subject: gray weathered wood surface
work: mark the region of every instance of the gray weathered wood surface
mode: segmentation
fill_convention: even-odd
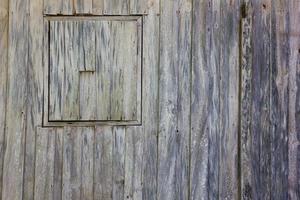
[[[300,0],[98,0],[1,0],[0,5],[0,178],[0,196],[2,200],[39,199],[155,200],[214,199],[300,199],[300,14]],[[56,124],[51,127],[42,127],[49,120],[81,120],[90,122],[79,126]],[[139,126],[122,124],[93,124],[93,120],[134,120],[141,119]],[[48,91],[50,99],[49,113],[44,115],[48,105]],[[54,85],[48,85],[48,76]]]

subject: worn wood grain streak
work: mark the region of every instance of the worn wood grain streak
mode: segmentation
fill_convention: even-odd
[[[161,1],[160,36],[160,66],[159,70],[160,75],[159,94],[159,119],[158,174],[158,194],[157,199],[188,199],[189,151],[189,92],[189,88],[191,45],[191,1],[186,0],[170,1]]]
[[[29,52],[28,53],[29,20],[28,16],[29,10],[29,0],[12,0],[9,4],[9,31],[8,68],[8,89],[6,124],[6,132],[5,143],[6,145],[4,157],[3,176],[3,182],[2,199],[22,199],[23,195],[23,179],[24,159],[26,126],[27,92],[28,60]]]
[[[124,192],[125,172],[125,144],[126,144],[125,140],[125,136],[126,128],[124,127],[119,127],[115,126],[117,127],[113,127],[113,145],[112,154],[113,162],[112,169],[113,185],[112,190],[113,188],[112,195],[112,199],[115,200],[123,200],[124,198]]]
[[[193,54],[192,58],[191,93],[191,128],[190,183],[190,199],[214,199],[218,198],[219,154],[219,126],[218,124],[219,118],[219,43],[218,39],[220,14],[218,2],[206,1],[196,1],[193,2],[193,35],[192,46]]]
[[[300,198],[300,147],[300,88],[300,30],[300,26],[298,25],[300,18],[300,2],[295,0],[289,2],[289,17],[290,21],[289,26],[289,45],[290,49],[289,62],[289,97],[288,130],[288,169],[288,195],[289,199],[295,200]]]
[[[61,199],[62,179],[62,145],[63,129],[55,128],[46,129],[42,128],[38,128],[36,136],[36,157],[35,174],[34,199],[38,200],[40,199],[49,200],[54,199],[59,200]]]
[[[63,138],[63,178],[62,199],[93,199],[93,163],[94,141],[94,128],[90,127],[65,127],[65,130]]]
[[[2,170],[4,158],[5,142],[5,122],[6,110],[6,106],[7,90],[6,92],[7,84],[7,80],[8,58],[8,40],[9,10],[8,12],[9,6],[9,1],[5,0],[0,2],[0,170],[0,180],[2,180]],[[0,198],[2,195],[2,181],[0,181]]]
[[[156,197],[157,191],[157,164],[158,132],[158,80],[159,76],[158,72],[159,68],[159,16],[156,15],[156,10],[155,8],[159,5],[154,5],[149,11],[149,15],[145,16],[143,20],[143,78],[142,76],[143,84],[143,105],[142,116],[143,132],[141,133],[143,136],[143,147],[142,180],[142,199],[155,200],[158,198]],[[158,3],[157,1],[154,3]]]
[[[27,85],[28,83],[27,97],[28,95],[27,106],[28,106],[26,119],[27,121],[26,129],[25,164],[24,170],[23,197],[24,200],[29,200],[33,199],[34,191],[34,183],[35,149],[35,145],[36,127],[42,125],[43,100],[43,57],[41,49],[43,49],[43,12],[43,6],[41,1],[37,0],[30,0],[30,15],[28,19],[29,21],[29,33],[28,38],[29,42],[28,51],[29,55],[28,60],[28,78]]]
[[[113,166],[113,143],[114,139],[112,130],[112,126],[97,126],[95,131],[95,135],[94,158],[94,199],[112,200],[113,182],[113,172],[112,174]]]
[[[270,168],[271,172],[271,181],[270,186],[271,193],[270,195],[271,199],[288,199],[288,122],[288,107],[289,103],[288,94],[288,84],[289,78],[288,74],[290,61],[289,60],[289,41],[288,43],[289,32],[288,1],[284,0],[272,1],[272,34],[271,53],[272,67],[270,73],[271,80],[270,81],[270,114],[271,154],[271,164]]]

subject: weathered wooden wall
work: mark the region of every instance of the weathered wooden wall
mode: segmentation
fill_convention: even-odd
[[[0,193],[3,200],[26,199],[129,199],[137,200],[228,199],[300,199],[300,18],[300,0],[294,0],[92,0],[49,0],[44,3],[40,0],[0,0],[0,181]],[[42,128],[43,110],[43,13],[54,15],[111,14],[115,15],[146,14],[143,18],[143,65],[143,95],[142,126],[114,126]]]

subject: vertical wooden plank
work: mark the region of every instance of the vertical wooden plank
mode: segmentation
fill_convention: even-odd
[[[93,0],[75,0],[74,3],[74,13],[79,14],[92,14],[93,4]]]
[[[78,43],[79,37],[79,21],[63,21],[64,27],[64,45],[65,49],[64,54],[64,77],[63,92],[61,96],[61,101],[63,105],[63,111],[62,115],[64,120],[79,120],[79,68],[78,63],[81,64],[82,59],[78,59],[79,53],[79,47]]]
[[[143,155],[142,185],[143,183],[142,192],[142,199],[155,200],[157,199],[157,167],[158,151],[157,153],[158,145],[158,103],[159,63],[159,23],[160,17],[156,15],[156,11],[155,8],[160,6],[155,1],[153,5],[149,10],[149,14],[143,18],[143,75],[142,79],[143,87],[143,99],[142,122],[143,130],[142,128],[143,142]]]
[[[124,75],[123,70],[122,57],[124,52],[120,49],[123,49],[122,43],[124,35],[122,34],[125,27],[123,21],[113,21],[112,24],[112,28],[111,26],[113,44],[111,54],[114,55],[110,58],[112,63],[109,67],[111,67],[111,81],[110,95],[111,95],[110,99],[111,105],[110,109],[111,119],[114,120],[122,120],[123,116],[123,112],[124,106],[123,108],[124,94]]]
[[[111,90],[111,75],[112,65],[111,60],[113,57],[112,52],[111,54],[114,41],[111,37],[112,37],[111,29],[112,27],[112,22],[108,21],[101,22],[95,22],[96,40],[96,65],[97,87],[96,94],[97,108],[96,113],[97,111],[97,119],[104,120],[111,119],[111,96],[110,98],[111,93],[110,88]],[[106,116],[106,118],[103,117]]]
[[[113,136],[112,127],[106,126],[97,126],[95,132],[95,138],[94,161],[94,199],[112,200],[113,176],[112,169],[113,171],[113,152],[112,154],[113,146],[113,142],[114,138]]]
[[[300,26],[298,25],[300,20],[300,2],[295,0],[289,2],[289,20],[290,18],[289,29],[290,34],[289,43],[290,48],[289,61],[289,99],[288,128],[289,126],[288,135],[288,158],[288,193],[289,199],[296,199],[300,198],[300,158],[300,124],[299,126],[300,118],[300,36]]]
[[[64,93],[64,69],[65,71],[64,62],[65,47],[64,40],[64,23],[57,21],[51,21],[49,26],[50,30],[50,39],[49,50],[50,48],[49,57],[50,57],[49,62],[49,86],[49,120],[59,120],[63,119],[62,112],[63,114],[63,105],[61,99]],[[46,61],[45,65],[48,63]]]
[[[197,0],[193,2],[193,33],[192,48],[193,48],[191,84],[191,134],[190,183],[190,199],[217,199],[219,194],[219,139],[219,108],[220,102],[219,98],[220,74],[219,70],[220,66],[220,43],[219,39],[220,29],[220,6],[219,1],[201,1]]]
[[[98,15],[99,15],[103,14],[104,4],[104,0],[93,0],[93,14]]]
[[[220,21],[221,19],[220,28],[221,34],[219,34],[220,46],[220,83],[219,87],[220,93],[220,156],[219,183],[219,199],[237,199],[239,194],[238,187],[239,189],[238,178],[238,144],[239,96],[239,55],[240,8],[240,1],[234,1],[226,0],[220,2]],[[269,91],[265,90],[266,94]]]
[[[288,199],[288,120],[288,90],[289,50],[289,30],[288,26],[289,22],[288,9],[288,1],[283,0],[281,1],[273,1],[272,18],[272,45],[271,43],[272,51],[271,50],[272,67],[270,73],[271,78],[270,109],[270,116],[271,150],[271,193],[270,195],[271,199]]]
[[[115,200],[123,200],[124,198],[124,192],[125,172],[125,127],[113,127],[113,149],[112,153],[113,159],[113,166],[112,170],[113,184],[112,199]]]
[[[34,199],[38,200],[40,199],[49,200],[54,199],[61,200],[61,191],[62,187],[61,183],[62,177],[62,145],[63,129],[49,128],[51,129],[37,128],[36,147],[36,157],[35,174]]]
[[[93,192],[94,168],[93,170],[94,164],[94,159],[93,161],[94,155],[94,127],[91,128],[84,128],[86,129],[83,133],[82,131],[81,142],[81,173],[80,171],[81,177],[81,188],[80,186],[81,192],[80,199],[86,199],[86,200],[90,199],[90,200],[94,199]]]
[[[242,71],[241,82],[242,86],[241,91],[241,123],[240,127],[241,133],[241,198],[246,199],[269,199],[271,195],[271,173],[270,169],[271,157],[271,143],[270,120],[270,91],[271,53],[271,16],[272,6],[271,1],[257,1],[246,1],[244,13],[245,17],[242,23],[244,29],[242,33]]]
[[[28,48],[29,22],[28,18],[29,8],[29,0],[11,0],[9,6],[9,31],[8,66],[8,90],[6,124],[6,133],[5,142],[6,146],[4,158],[3,175],[3,183],[2,199],[22,199],[23,195],[23,180],[25,136],[26,132],[27,97],[28,63]]]
[[[93,165],[94,133],[94,128],[76,128],[66,127],[64,132],[63,151],[63,178],[62,199],[93,199]]]
[[[95,22],[93,21],[89,21],[85,20],[87,21],[80,21],[78,22],[79,42],[77,43],[79,50],[79,58],[81,58],[77,61],[79,62],[78,66],[80,71],[91,71],[91,72],[95,71],[96,65],[96,60],[95,62],[96,57],[95,48],[95,42],[96,38],[95,31]]]
[[[104,2],[104,9],[103,14],[108,15],[124,15],[129,14],[129,12],[130,0],[103,0]]]
[[[251,115],[251,125],[252,155],[251,160],[253,168],[252,175],[253,184],[252,193],[254,199],[269,199],[271,190],[270,186],[271,176],[270,167],[271,151],[270,138],[271,140],[270,129],[270,77],[270,57],[271,49],[270,51],[271,33],[271,1],[267,0],[268,1],[252,1],[253,9],[253,45],[252,78],[253,86],[252,84]]]
[[[251,128],[251,116],[252,82],[252,55],[253,51],[252,46],[252,6],[248,1],[243,5],[242,9],[241,34],[241,84],[240,113],[240,132],[241,136],[240,141],[241,142],[240,146],[241,162],[240,166],[241,174],[241,199],[253,199],[252,190],[253,185],[252,182],[252,171],[251,158],[252,150],[251,139],[252,135]]]
[[[96,77],[95,73],[91,72],[80,72],[79,83],[80,81],[79,92],[79,102],[80,106],[79,110],[80,114],[80,119],[83,120],[95,120],[96,118],[96,97],[95,93],[96,89]]]
[[[79,38],[79,46],[78,44],[79,54],[78,65],[80,73],[79,78],[79,105],[80,103],[79,109],[80,119],[85,120],[96,120],[96,93],[95,95],[96,89],[96,74],[94,73],[96,69],[95,36],[95,22],[91,21],[80,21],[78,26]]]
[[[43,7],[42,2],[38,0],[31,0],[30,3],[29,30],[29,45],[28,49],[29,53],[28,62],[28,80],[27,82],[28,86],[27,97],[28,95],[27,106],[28,106],[26,120],[27,120],[26,129],[26,137],[25,141],[26,145],[24,174],[23,193],[24,194],[23,199],[33,200],[34,191],[34,183],[35,149],[35,145],[36,127],[42,125],[43,93],[43,57],[41,49],[43,49],[43,12],[42,14]]]
[[[138,77],[141,73],[139,64],[141,59],[140,42],[141,38],[140,31],[138,31],[138,25],[140,29],[142,25],[140,20],[132,22],[128,21],[121,25],[122,27],[120,34],[123,37],[119,44],[118,53],[121,59],[118,63],[119,67],[122,69],[123,77],[123,86],[122,119],[127,120],[137,119],[137,97],[137,90],[142,88],[137,86],[140,85]]]
[[[177,87],[177,108],[175,108],[177,112],[177,128],[176,132],[171,133],[175,139],[173,145],[177,145],[175,156],[176,154],[175,181],[175,187],[178,189],[174,191],[177,196],[176,199],[189,199],[189,186],[190,164],[190,114],[191,92],[191,58],[192,54],[191,49],[192,13],[192,0],[185,0],[183,1],[179,1],[179,10],[175,11],[177,16],[179,33],[174,37],[178,39],[178,43],[177,50],[173,53],[177,54],[177,64],[173,62],[173,67],[178,67],[177,84],[175,87]]]
[[[189,132],[190,124],[189,120],[190,106],[190,89],[189,85],[190,81],[191,35],[191,12],[192,8],[191,1],[187,0],[181,0],[173,1],[167,0],[161,2],[160,49],[160,64],[159,109],[159,124],[158,169],[158,199],[188,199],[189,165]]]
[[[8,15],[9,11],[7,10],[9,9],[8,4],[9,6],[8,0],[5,0],[0,2],[0,54],[0,170],[0,180],[2,180],[2,170],[4,158],[4,153],[5,131],[5,125],[6,107],[7,89],[6,91],[7,85],[7,81],[8,59],[8,30],[9,20]],[[2,181],[0,181],[0,198],[2,195]]]
[[[125,158],[125,179],[124,194],[124,198],[130,200],[134,200],[143,199],[142,196],[142,173],[143,167],[142,169],[143,159],[143,137],[142,128],[143,127],[140,126],[136,127],[127,127],[126,130],[126,137],[125,141],[126,145],[125,153],[126,151]]]

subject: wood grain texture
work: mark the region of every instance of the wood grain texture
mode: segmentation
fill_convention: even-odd
[[[158,15],[160,8],[159,10],[160,0],[130,0],[130,14],[142,14],[157,13]]]
[[[94,128],[90,127],[91,128],[83,127],[78,128],[70,127],[66,127],[64,132],[63,139],[63,178],[62,199],[93,199],[93,171],[94,163],[93,165],[94,139]]]
[[[48,45],[50,50],[49,55],[49,59],[46,53],[45,59],[48,58],[49,60],[49,75],[44,79],[49,79],[49,85],[50,83],[49,90],[49,94],[46,98],[49,96],[49,100],[48,104],[49,108],[48,112],[49,120],[59,119],[63,119],[62,114],[63,110],[63,106],[61,98],[64,93],[64,76],[65,72],[64,61],[64,54],[65,50],[64,43],[64,22],[59,22],[54,21],[50,23],[49,28],[50,40]],[[47,61],[43,64],[47,65]],[[47,35],[44,36],[47,37]],[[43,39],[46,40],[48,39]]]
[[[192,58],[191,97],[191,137],[190,179],[190,199],[214,199],[218,198],[219,170],[219,119],[219,79],[220,75],[219,68],[219,46],[220,48],[219,39],[220,7],[217,2],[205,1],[196,1],[193,2],[193,35],[192,46],[193,54]]]
[[[130,0],[103,0],[104,4],[103,2],[104,9],[103,14],[112,15],[124,15],[129,14],[129,12]]]
[[[142,182],[143,185],[142,190],[142,199],[155,200],[157,199],[157,179],[158,149],[158,104],[159,106],[158,98],[159,76],[159,54],[160,56],[159,47],[159,16],[156,15],[156,10],[155,8],[159,6],[155,4],[149,9],[149,15],[145,16],[143,20],[143,89],[143,104],[142,121],[143,127],[142,131],[143,139],[143,147]]]
[[[271,122],[270,126],[271,140],[271,164],[270,162],[271,178],[270,188],[271,192],[270,197],[273,199],[288,199],[288,111],[289,102],[288,97],[288,84],[289,80],[288,71],[291,69],[289,59],[289,33],[288,28],[289,20],[288,13],[289,1],[275,1],[272,8],[272,28],[273,26],[272,35],[272,42],[271,44],[272,50],[271,54],[272,66],[270,73],[271,82],[270,83],[270,114]]]
[[[272,6],[271,1],[247,1],[246,7],[243,14],[245,15],[243,23],[245,30],[241,30],[243,35],[242,52],[243,50],[241,79],[242,83],[241,92],[241,155],[241,198],[246,199],[266,199],[271,198],[271,159],[271,141],[270,122],[272,122],[270,115],[271,110],[270,103],[270,75],[272,63],[271,62],[271,47],[272,35],[271,22]]]
[[[133,200],[143,199],[142,196],[142,190],[143,184],[142,179],[143,169],[142,164],[143,166],[143,133],[142,131],[143,127],[139,126],[137,127],[127,127],[126,129],[125,148],[125,171],[124,194],[124,199]]]
[[[99,15],[103,14],[104,4],[104,0],[93,0],[93,14]]]
[[[220,44],[220,56],[219,61],[220,69],[220,83],[219,87],[220,93],[220,123],[220,151],[219,164],[220,168],[219,175],[219,199],[238,199],[238,147],[239,105],[239,68],[240,70],[239,61],[239,47],[240,15],[239,11],[241,6],[239,1],[233,1],[227,0],[225,1],[221,1],[220,6],[220,32],[219,36]]]
[[[252,146],[251,139],[252,135],[251,128],[251,110],[252,88],[252,51],[253,53],[252,44],[252,9],[252,5],[248,2],[243,5],[243,17],[241,23],[241,72],[241,82],[240,115],[240,149],[241,159],[240,163],[241,171],[241,199],[253,199],[252,188],[252,169],[251,160]]]
[[[102,199],[106,200],[129,199],[133,200],[230,199],[299,199],[300,117],[300,30],[298,25],[300,18],[300,0],[206,0],[123,0],[119,1],[97,0],[44,0],[44,6],[40,0],[9,0],[0,2],[0,166],[3,166],[0,189],[1,199]],[[48,121],[48,113],[42,116],[43,109],[47,110],[48,88],[50,93],[49,115],[51,120],[85,120],[89,123],[62,127],[41,127],[43,118]],[[93,120],[126,120],[142,119],[140,126],[97,125]],[[47,87],[48,74],[52,85]],[[48,53],[50,48],[48,73]],[[131,14],[135,16],[118,16]]]
[[[5,141],[6,147],[4,156],[3,177],[2,199],[23,199],[23,177],[25,145],[26,126],[27,104],[27,95],[28,89],[27,85],[28,79],[28,60],[29,54],[28,50],[29,30],[29,20],[28,16],[29,10],[29,0],[14,0],[9,2],[9,36],[8,40],[9,44],[8,55],[8,86],[7,97],[6,134]]]
[[[113,184],[113,145],[114,139],[113,134],[112,127],[108,126],[97,126],[95,132],[95,138],[94,161],[94,199],[112,200]]]
[[[42,128],[38,128],[36,136],[36,157],[35,174],[34,199],[38,200],[40,199],[49,200],[53,199],[60,200],[62,192],[62,182],[63,146],[63,129],[54,128],[46,129]]]
[[[78,63],[78,67],[80,71],[88,71],[92,72],[95,71],[96,67],[96,63],[95,58],[96,58],[95,45],[96,47],[95,41],[96,43],[95,24],[96,22],[91,20],[91,21],[86,20],[78,22],[79,24],[78,30],[79,34],[79,40],[77,44],[79,49],[79,56]]]
[[[97,35],[102,36],[96,38],[96,66],[100,66],[96,68],[97,84],[97,88],[96,92],[97,97],[96,102],[97,100],[97,105],[103,105],[101,106],[97,106],[97,118],[103,120],[105,115],[107,119],[111,119],[111,95],[110,91],[111,85],[106,83],[110,83],[112,70],[111,66],[112,66],[111,60],[112,59],[112,50],[114,45],[114,41],[112,38],[112,22],[105,22],[103,23],[97,23],[95,29]]]
[[[79,85],[79,67],[81,63],[82,59],[77,59],[80,55],[78,41],[80,40],[79,31],[80,22],[76,21],[74,22],[68,21],[63,22],[64,36],[63,34],[64,40],[64,58],[63,56],[64,61],[63,88],[63,93],[59,96],[62,108],[62,112],[61,114],[63,120],[79,120],[79,89],[78,91]],[[57,41],[52,41],[55,42]],[[56,67],[58,66],[53,66]],[[54,88],[57,89],[59,88]]]
[[[97,35],[96,42],[96,62],[97,70],[96,68],[97,80],[97,118],[100,120],[137,120],[138,113],[140,113],[139,106],[137,101],[140,97],[138,90],[141,84],[141,64],[138,62],[141,57],[141,39],[140,30],[136,21],[104,21],[100,23],[97,23],[96,34]]]
[[[6,103],[7,93],[6,87],[7,89],[7,81],[8,59],[8,39],[9,13],[8,8],[9,2],[6,0],[0,2],[0,164],[1,168],[0,173],[0,180],[2,180],[2,168],[4,163],[4,159],[5,129]],[[2,195],[2,181],[0,181],[0,198]]]
[[[77,14],[92,14],[93,6],[93,0],[75,0],[74,3],[74,7],[75,11],[73,11]]]
[[[191,42],[191,1],[187,0],[182,0],[175,1],[167,0],[161,2],[160,35],[160,66],[159,70],[160,75],[159,96],[159,124],[158,161],[157,198],[166,200],[171,199],[188,199],[189,167],[189,137],[190,87],[190,74]]]
[[[113,144],[112,155],[113,159],[112,164],[113,162],[112,171],[112,176],[113,180],[112,189],[112,199],[115,200],[123,200],[124,198],[125,168],[125,136],[126,128],[124,127],[113,127]]]
[[[71,15],[74,13],[73,9],[74,7],[73,2],[75,1],[71,0],[44,0],[44,14],[55,15],[60,14],[67,15]],[[79,1],[81,0],[78,0],[75,2]]]
[[[288,125],[288,164],[288,195],[289,199],[300,199],[300,158],[300,124],[299,126],[300,118],[300,36],[300,28],[298,24],[300,19],[300,2],[295,0],[292,1],[289,1],[289,21],[290,19],[289,28],[289,45],[290,49],[289,60],[290,65],[289,74],[289,102]]]
[[[26,123],[25,156],[24,177],[23,190],[23,200],[32,200],[34,197],[34,188],[35,170],[34,172],[35,164],[35,148],[36,126],[42,126],[43,104],[43,68],[40,66],[43,66],[43,57],[41,49],[43,49],[43,14],[42,12],[43,8],[42,1],[36,0],[30,0],[30,14],[28,20],[29,20],[28,51],[29,54],[28,59],[28,79],[27,83],[28,87],[27,96],[27,106],[28,106],[26,119],[27,123]]]
[[[96,118],[96,112],[97,108],[95,90],[96,92],[96,77],[95,73],[91,72],[80,72],[79,77],[80,86],[79,91],[79,106],[80,120],[95,120]]]

